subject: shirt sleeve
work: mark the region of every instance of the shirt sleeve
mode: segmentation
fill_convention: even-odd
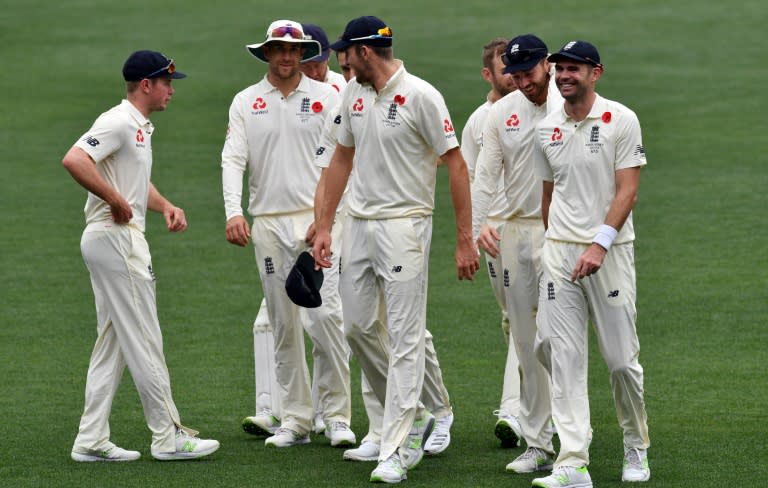
[[[473,217],[473,238],[477,238],[482,227],[487,220],[487,216],[497,191],[503,167],[503,152],[494,116],[495,112],[491,111],[486,119],[482,134],[483,141],[477,160],[474,180],[471,188]]]
[[[533,163],[535,174],[540,180],[547,181],[554,181],[553,172],[543,148],[541,135],[543,131],[541,125],[538,125],[535,130],[534,135],[535,139],[531,156]]]
[[[222,185],[226,219],[228,220],[235,216],[244,215],[241,202],[242,196],[243,176],[245,172],[248,158],[247,140],[244,121],[238,94],[231,104],[229,112],[229,121],[222,156]]]
[[[452,149],[459,146],[454,128],[446,105],[442,96],[436,89],[432,89],[422,93],[418,102],[419,112],[419,124],[421,128],[422,134],[428,145],[431,146],[435,153],[440,156]]]
[[[644,148],[642,142],[641,131],[639,121],[634,112],[628,110],[628,114],[622,118],[623,123],[617,135],[616,145],[615,170],[633,167],[644,166],[647,164]]]
[[[358,97],[355,101],[355,87],[359,86],[354,82],[350,81],[343,94],[339,109],[340,117],[337,125],[336,138],[336,142],[347,147],[355,147],[354,136],[352,132],[349,108],[354,102],[362,103],[362,99]]]
[[[83,150],[98,164],[120,149],[122,145],[123,141],[121,126],[114,117],[101,116],[95,121],[93,125],[74,145]]]
[[[476,161],[480,150],[481,142],[481,137],[478,137],[475,127],[475,119],[472,115],[468,120],[462,132],[461,136],[460,149],[463,157],[467,164],[471,184],[474,180],[474,176],[476,167]]]

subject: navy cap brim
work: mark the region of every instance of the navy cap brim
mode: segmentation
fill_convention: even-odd
[[[508,65],[504,68],[503,73],[508,74],[519,72],[527,71],[531,69],[539,63],[543,59],[547,56],[545,55],[537,59],[533,59],[523,63]]]
[[[346,40],[340,39],[333,43],[329,46],[331,50],[338,51],[343,51],[349,48],[352,44],[352,43]]]
[[[588,64],[594,66],[601,66],[601,64],[591,60],[586,59],[580,56],[565,52],[559,52],[551,55],[547,58],[549,62],[557,63],[558,61],[567,60],[575,61],[581,63]]]

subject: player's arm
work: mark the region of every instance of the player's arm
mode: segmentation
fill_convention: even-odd
[[[156,188],[154,184],[150,183],[147,206],[149,210],[155,211],[163,214],[167,227],[170,232],[183,232],[187,227],[187,223],[184,210],[174,205],[163,196]]]
[[[468,171],[466,163],[458,147],[454,147],[440,156],[449,171],[449,183],[455,215],[457,237],[457,241],[455,257],[457,266],[458,278],[471,280],[479,267],[479,256],[473,241],[472,230],[472,213]]]
[[[616,192],[604,221],[603,226],[596,237],[596,241],[591,244],[578,260],[571,276],[572,281],[596,273],[602,265],[611,243],[621,229],[634,206],[636,202],[640,176],[640,166],[620,169],[615,172],[615,182]],[[604,240],[600,235],[606,233],[608,240]]]
[[[132,210],[129,203],[98,173],[95,161],[81,148],[74,146],[66,153],[61,163],[76,181],[87,190],[107,203],[110,207],[113,220],[118,224],[127,224],[132,217]]]
[[[245,172],[248,150],[248,145],[245,130],[245,126],[240,108],[240,94],[232,102],[229,112],[229,124],[221,159],[222,175],[222,188],[226,218],[225,237],[228,242],[243,247],[247,244],[250,238],[250,228],[243,214],[241,201],[242,197],[243,176]]]
[[[549,209],[551,204],[554,187],[554,182],[545,180],[544,179],[543,184],[542,198],[541,209],[543,222],[545,230],[549,229],[548,228],[548,219]]]
[[[348,147],[341,144],[337,144],[330,163],[325,173],[324,191],[322,196],[319,214],[316,218],[316,234],[312,252],[316,262],[316,267],[331,268],[331,240],[330,231],[336,211],[346,186],[352,169],[355,147]]]
[[[487,119],[483,132],[483,144],[476,159],[475,176],[471,190],[473,215],[472,228],[474,237],[481,248],[494,258],[498,256],[500,236],[497,231],[486,223],[489,210],[498,189],[499,181],[502,177],[503,159],[503,152],[494,122],[493,109]]]

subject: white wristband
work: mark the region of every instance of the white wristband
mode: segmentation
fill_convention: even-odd
[[[594,237],[593,242],[601,246],[607,251],[609,250],[611,246],[613,241],[616,238],[618,231],[612,227],[606,224],[602,224],[598,232]]]

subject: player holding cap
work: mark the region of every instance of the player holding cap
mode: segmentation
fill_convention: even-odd
[[[456,260],[459,279],[471,279],[479,266],[478,255],[471,236],[471,213],[467,168],[459,150],[448,111],[440,93],[427,83],[406,72],[402,62],[393,58],[391,29],[377,17],[367,16],[351,20],[340,39],[330,47],[347,53],[347,61],[357,75],[344,91],[336,149],[327,171],[326,187],[313,252],[318,265],[326,268],[332,265],[331,223],[351,172],[352,178],[348,198],[349,216],[346,220],[341,254],[344,265],[341,288],[347,338],[377,396],[385,406],[379,463],[370,480],[397,483],[406,478],[406,469],[418,463],[423,455],[423,443],[434,422],[419,403],[424,376],[427,274],[436,171],[435,156],[439,155],[448,168],[457,226]],[[378,307],[384,307],[386,320],[383,324],[379,320]]]
[[[139,452],[122,449],[110,441],[109,419],[112,403],[127,365],[142,403],[147,424],[152,434],[151,454],[157,460],[185,460],[209,455],[219,448],[218,441],[198,439],[195,431],[183,426],[171,394],[170,381],[162,346],[162,335],[157,315],[155,280],[149,248],[144,235],[146,210],[163,213],[169,232],[183,232],[187,226],[184,211],[164,198],[151,182],[153,125],[148,118],[151,113],[165,110],[174,92],[171,81],[187,76],[175,69],[174,61],[155,51],[138,51],[131,54],[122,68],[127,94],[123,102],[103,114],[63,158],[63,164],[76,181],[89,191],[85,208],[86,226],[81,239],[81,251],[90,275],[96,301],[97,331],[98,337],[91,356],[85,390],[85,405],[71,455],[73,460],[81,462],[112,461],[132,461],[141,457]]]
[[[636,202],[641,168],[646,165],[639,122],[634,112],[619,103],[602,98],[594,89],[604,70],[597,48],[585,41],[571,41],[547,59],[556,63],[556,83],[565,101],[562,108],[551,113],[536,126],[537,172],[543,182],[542,213],[546,229],[546,237],[542,253],[543,274],[540,285],[536,352],[551,373],[553,394],[552,407],[561,445],[552,476],[532,480],[535,487],[591,487],[588,450],[591,438],[590,416],[587,386],[587,356],[588,322],[593,324],[603,357],[607,363],[618,419],[624,434],[624,452],[623,481],[647,481],[650,477],[646,451],[650,444],[643,395],[643,370],[638,360],[639,343],[636,331],[636,290],[633,241],[635,237],[631,212]]]
[[[285,292],[285,281],[299,254],[306,249],[305,231],[313,221],[313,198],[320,172],[313,162],[314,153],[326,117],[336,112],[338,93],[331,86],[311,80],[300,72],[299,63],[320,54],[319,42],[306,38],[300,23],[280,19],[270,24],[263,42],[246,46],[251,54],[268,64],[268,70],[263,80],[238,93],[231,104],[229,115],[229,128],[222,153],[222,182],[227,220],[226,235],[228,242],[244,247],[252,237],[270,323],[274,330],[275,371],[279,394],[281,427],[264,442],[267,447],[285,447],[309,443],[313,412],[304,345],[304,328],[313,341],[313,353],[318,373],[316,377],[332,446],[353,445],[357,441],[349,428],[351,412],[348,358],[348,350],[344,337],[338,289],[338,267],[327,271],[321,292],[323,305],[319,308],[303,309],[291,302]],[[254,220],[250,229],[241,209],[242,177],[248,171],[249,199],[248,211]]]

